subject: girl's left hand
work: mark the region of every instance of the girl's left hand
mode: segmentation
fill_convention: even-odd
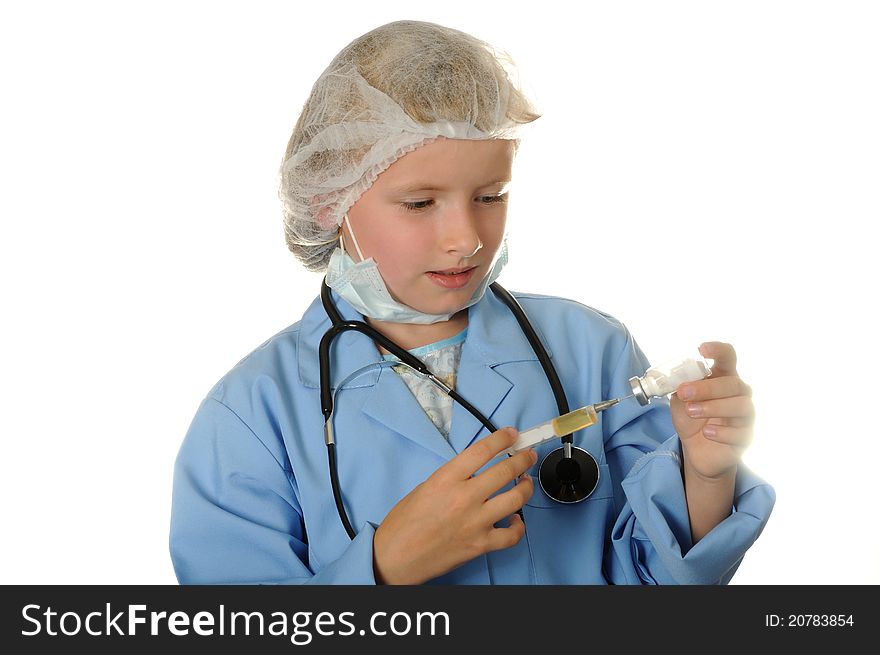
[[[751,397],[751,388],[736,373],[736,354],[732,345],[720,342],[708,342],[701,345],[699,351],[705,357],[714,360],[710,376],[702,380],[682,384],[670,398],[672,420],[681,441],[685,461],[699,475],[708,479],[721,477],[734,471],[744,451],[752,441],[755,412]]]

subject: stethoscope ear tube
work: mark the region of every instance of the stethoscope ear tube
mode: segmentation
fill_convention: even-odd
[[[330,348],[334,339],[338,334],[350,330],[357,330],[377,342],[420,373],[429,377],[433,377],[426,365],[407,351],[402,349],[384,335],[362,321],[342,321],[331,326],[323,336],[319,345],[320,390],[322,413],[326,422],[332,413],[333,405],[330,380]]]

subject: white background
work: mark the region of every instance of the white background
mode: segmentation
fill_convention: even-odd
[[[872,2],[458,2],[152,2],[4,3],[0,19],[0,188],[2,302],[0,379],[3,531],[0,576],[2,583],[174,584],[167,544],[174,458],[197,406],[214,382],[255,346],[298,319],[318,290],[319,276],[305,272],[284,245],[275,177],[287,140],[314,79],[344,44],[378,25],[407,17],[463,29],[508,51],[519,64],[522,81],[543,114],[522,144],[510,199],[511,261],[499,281],[510,289],[568,296],[622,319],[654,362],[674,357],[707,340],[727,340],[738,349],[741,376],[755,388],[756,438],[744,461],[777,489],[776,511],[732,582],[743,584],[880,583],[880,531],[877,518],[877,239],[880,169],[880,12]]]

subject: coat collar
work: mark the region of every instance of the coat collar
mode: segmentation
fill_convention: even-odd
[[[489,288],[481,300],[469,308],[468,333],[466,343],[469,356],[477,359],[481,365],[490,367],[516,361],[538,361],[536,356],[511,311]],[[319,372],[318,349],[321,339],[331,324],[318,295],[305,312],[301,321],[297,345],[298,370],[300,382],[310,388],[319,388]],[[362,367],[383,360],[379,352],[369,337],[352,330],[338,335],[331,348],[331,385],[333,389],[352,372]],[[347,320],[364,320],[363,316],[333,290],[331,295],[341,316]],[[372,386],[377,382],[381,370],[377,368],[347,383],[346,387]],[[541,341],[552,357],[552,353],[541,331],[532,321]],[[339,353],[345,353],[344,359]]]
[[[479,302],[469,308],[468,333],[462,351],[455,389],[494,423],[492,415],[515,384],[496,369],[497,365],[519,361],[538,361],[535,354],[512,312],[490,289]],[[394,372],[376,367],[345,383],[343,388],[373,387],[367,394],[361,409],[365,414],[448,460],[469,445],[483,429],[482,424],[461,406],[454,402],[452,428],[449,440],[444,439],[420,408],[407,387]],[[318,349],[321,339],[331,323],[318,296],[306,311],[300,324],[297,351],[299,377],[302,384],[312,388],[319,388],[319,370]],[[331,386],[335,389],[355,370],[383,360],[378,349],[366,335],[351,330],[338,335],[331,347]],[[363,316],[337,294],[331,292],[339,313],[346,320],[363,320]],[[547,341],[538,330],[539,337],[547,348]]]

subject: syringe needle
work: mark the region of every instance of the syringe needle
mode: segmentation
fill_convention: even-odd
[[[613,399],[593,404],[594,411],[598,413],[615,405],[620,401],[619,397],[618,399]]]
[[[598,413],[615,405],[621,401],[631,397],[635,394],[630,394],[630,395],[596,403],[593,406],[594,410]]]

